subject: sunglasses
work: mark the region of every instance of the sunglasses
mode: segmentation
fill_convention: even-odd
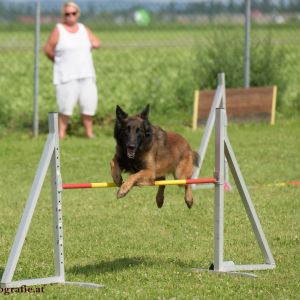
[[[64,14],[67,18],[68,17],[72,15],[72,16],[76,16],[77,14],[77,12],[72,12],[68,13],[68,12]]]

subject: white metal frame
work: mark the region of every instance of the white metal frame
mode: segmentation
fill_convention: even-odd
[[[58,117],[57,113],[49,113],[49,132],[40,161],[24,211],[4,272],[1,281],[1,287],[10,288],[33,285],[50,284],[55,283],[90,287],[95,288],[103,287],[103,285],[81,282],[65,282],[63,242],[62,202],[62,181],[60,169],[60,154],[59,147],[58,124]],[[12,281],[21,252],[33,215],[45,178],[49,165],[51,165],[52,201],[53,229],[53,240],[55,275],[51,277],[30,279],[16,281]]]
[[[243,177],[236,159],[228,137],[226,133],[226,114],[224,108],[216,108],[215,131],[215,173],[214,175],[218,182],[215,184],[214,225],[214,258],[213,263],[209,271],[218,272],[229,272],[232,274],[238,274],[247,276],[256,277],[256,275],[247,273],[241,273],[236,271],[248,271],[259,270],[274,269],[276,265],[258,217]],[[225,167],[225,160],[226,158],[230,169],[252,227],[254,233],[257,240],[265,262],[260,264],[238,265],[231,261],[224,261],[224,189]],[[197,271],[206,269],[195,269]]]
[[[49,132],[27,203],[5,268],[1,281],[1,287],[11,288],[26,285],[35,285],[56,283],[97,288],[104,286],[99,284],[80,282],[66,282],[64,268],[63,239],[62,202],[62,181],[60,169],[60,158],[57,113],[49,113]],[[209,271],[237,273],[237,271],[275,269],[275,262],[273,257],[245,183],[226,132],[226,116],[225,109],[221,107],[216,109],[215,116],[215,172],[214,177],[218,180],[215,185],[214,226],[214,259],[212,267]],[[14,281],[12,280],[31,221],[49,165],[51,165],[52,175],[51,179],[52,187],[53,240],[54,254],[55,275],[52,277],[29,279]],[[236,265],[231,261],[224,261],[224,187],[226,168],[225,162],[226,158],[248,216],[265,261],[263,264],[243,265]],[[245,274],[251,276],[256,275],[238,272],[238,274]]]

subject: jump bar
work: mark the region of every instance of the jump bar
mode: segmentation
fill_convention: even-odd
[[[197,179],[192,179],[172,180],[165,180],[155,181],[153,185],[151,186],[158,186],[177,185],[198,184],[216,183],[217,182],[215,178],[199,178]],[[73,189],[92,188],[102,188],[117,187],[115,183],[111,182],[103,182],[99,183],[69,183],[63,184],[63,189]]]

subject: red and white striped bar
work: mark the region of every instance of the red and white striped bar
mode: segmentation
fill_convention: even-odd
[[[151,186],[158,186],[177,185],[198,184],[216,183],[216,179],[214,178],[199,178],[197,179],[192,179],[172,180],[165,180],[155,181],[153,185]],[[102,182],[98,183],[69,183],[63,184],[63,189],[74,189],[93,188],[102,188],[117,187],[115,183],[111,182]]]

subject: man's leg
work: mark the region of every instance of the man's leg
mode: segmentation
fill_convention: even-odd
[[[59,135],[60,139],[63,139],[65,136],[68,125],[69,116],[61,114],[60,112],[59,115]]]
[[[77,80],[73,80],[66,83],[58,84],[56,86],[57,101],[58,105],[59,117],[58,119],[59,123],[59,136],[62,140],[65,137],[69,119],[72,114],[73,110],[74,107],[77,101],[79,93],[78,81]]]
[[[93,116],[86,115],[82,114],[81,117],[83,125],[85,129],[85,134],[88,138],[92,138],[94,137],[93,132]]]
[[[93,78],[88,78],[80,80],[80,91],[79,102],[80,106],[82,123],[83,123],[85,130],[85,135],[89,138],[93,138],[93,117],[96,113],[98,101],[97,89],[95,79]]]

